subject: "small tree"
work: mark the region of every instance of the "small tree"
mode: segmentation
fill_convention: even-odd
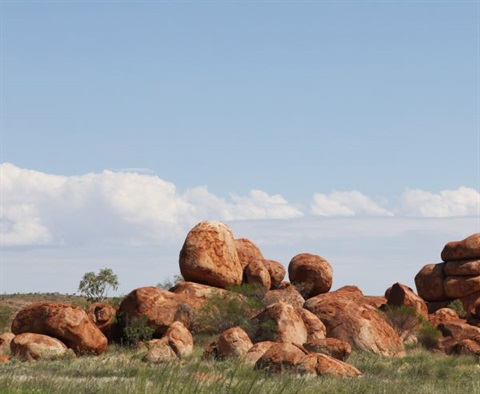
[[[109,268],[104,268],[99,271],[98,276],[93,272],[85,273],[81,281],[80,282],[78,290],[84,295],[86,296],[89,301],[93,302],[97,302],[101,301],[105,299],[110,288],[114,290],[118,289],[119,284],[117,275]]]

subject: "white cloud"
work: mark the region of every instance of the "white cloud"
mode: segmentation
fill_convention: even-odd
[[[311,204],[311,210],[314,215],[323,216],[393,216],[393,214],[360,192],[355,190],[353,191],[347,191],[343,192],[335,191],[327,195],[319,193],[315,193]]]
[[[245,197],[233,195],[229,201],[210,193],[206,187],[194,188],[180,195],[174,184],[165,181],[156,176],[129,172],[117,172],[107,171],[76,176],[59,176],[19,168],[9,163],[4,163],[0,167],[2,181],[0,187],[1,198],[0,215],[1,242],[2,246],[71,245],[98,243],[115,244],[120,242],[129,244],[152,243],[183,237],[188,229],[199,221],[207,219],[228,220],[269,219],[284,219],[301,216],[301,211],[291,205],[280,195],[271,196],[261,190],[253,190]]]
[[[426,191],[418,189],[407,189],[402,195],[400,199],[401,207],[401,213],[408,216],[433,217],[475,216],[480,214],[480,193],[473,188],[461,187],[455,190],[443,190],[436,194]]]

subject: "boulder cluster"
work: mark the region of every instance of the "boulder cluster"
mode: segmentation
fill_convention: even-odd
[[[204,356],[214,359],[237,358],[257,369],[273,372],[291,370],[303,374],[323,375],[360,376],[361,372],[346,362],[353,349],[395,358],[404,355],[404,342],[409,339],[401,334],[381,310],[390,307],[408,307],[440,329],[443,335],[441,350],[466,352],[480,347],[475,341],[475,335],[480,336],[480,328],[459,318],[453,310],[436,306],[459,297],[466,306],[471,318],[479,318],[480,306],[480,234],[447,245],[442,253],[443,263],[425,266],[415,278],[419,296],[406,286],[397,282],[385,292],[385,297],[365,296],[357,286],[348,286],[332,291],[333,273],[330,263],[319,255],[300,253],[292,258],[287,269],[279,262],[265,258],[257,246],[249,239],[235,239],[229,227],[221,222],[207,221],[198,224],[187,235],[179,257],[179,267],[184,280],[168,290],[152,287],[136,288],[126,296],[117,309],[108,304],[96,303],[85,309],[65,303],[31,303],[14,317],[10,333],[0,334],[0,355],[9,353],[23,360],[91,354],[100,355],[107,351],[109,343],[121,340],[122,334],[139,322],[137,328],[149,331],[151,339],[141,342],[146,362],[162,362],[182,359],[192,354],[198,325],[197,316],[202,307],[215,296],[225,297],[237,294],[241,303],[245,295],[232,292],[232,286],[251,285],[261,295],[264,308],[249,316],[250,328],[247,332],[237,325],[220,332],[218,338],[204,350]],[[141,340],[143,333],[139,330],[137,339]],[[289,283],[284,280],[288,271]]]

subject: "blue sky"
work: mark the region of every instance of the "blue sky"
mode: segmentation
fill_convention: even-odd
[[[176,258],[187,231],[199,220],[216,219],[225,221],[285,265],[294,254],[305,251],[329,257],[339,284],[355,281],[368,293],[380,293],[399,278],[412,286],[414,274],[429,260],[436,260],[444,243],[480,231],[479,40],[479,6],[477,1],[350,1],[246,2],[216,1],[175,2],[153,1],[107,2],[1,1],[1,168],[2,292],[29,291],[75,291],[81,273],[107,265],[121,273],[125,291],[177,273]],[[28,271],[61,272],[67,279],[59,284],[48,274],[23,278]]]

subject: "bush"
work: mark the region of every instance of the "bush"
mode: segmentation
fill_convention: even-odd
[[[440,331],[429,323],[425,322],[422,327],[418,330],[417,335],[418,341],[421,345],[427,349],[432,349],[437,344],[440,335]]]
[[[448,304],[447,307],[455,311],[460,318],[467,318],[467,313],[461,300],[457,299],[455,299]]]
[[[4,304],[0,304],[0,334],[4,332],[9,332],[11,328],[11,324],[14,317],[14,310],[13,308],[9,306]]]
[[[148,320],[147,316],[140,316],[135,318],[125,321],[123,331],[123,337],[127,343],[131,345],[135,345],[142,341],[147,341],[151,339],[154,333],[155,329],[148,325]]]
[[[408,307],[404,306],[393,306],[387,304],[384,310],[385,315],[387,320],[397,333],[401,339],[405,341],[405,340],[413,336],[415,332],[423,323],[424,319],[418,316],[413,308]]]

